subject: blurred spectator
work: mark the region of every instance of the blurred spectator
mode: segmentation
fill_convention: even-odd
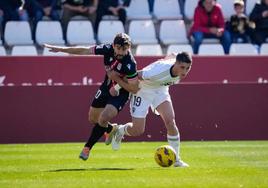
[[[250,20],[254,21],[256,25],[256,28],[253,34],[252,39],[253,43],[260,45],[264,42],[268,36],[268,0],[261,0],[261,2],[256,3],[250,15]]]
[[[107,15],[111,15],[118,16],[120,21],[122,21],[123,25],[125,25],[126,19],[126,10],[125,8],[129,6],[131,0],[101,0],[99,3],[98,9],[97,11],[97,15],[95,27],[95,32],[97,32],[99,24],[99,23],[102,19],[102,16]]]
[[[220,39],[221,43],[223,46],[225,54],[228,54],[229,52],[230,47],[231,43],[231,37],[229,32],[225,30],[225,27],[223,15],[220,5],[216,4],[216,0],[200,0],[198,3],[197,7],[195,9],[194,16],[193,25],[190,31],[190,33],[193,37],[194,39],[193,50],[195,54],[198,54],[198,50],[200,45],[202,42],[203,38],[216,38]]]
[[[13,20],[17,21],[21,20],[22,21],[28,21],[28,15],[25,9],[24,8],[24,0],[0,0],[0,9],[2,10],[3,14],[3,28],[7,21]]]
[[[181,14],[184,15],[184,5],[186,0],[178,0],[178,1],[180,8]],[[150,13],[153,13],[153,9],[154,3],[155,0],[148,0],[149,8]]]
[[[72,17],[80,15],[80,16],[84,16],[88,18],[92,23],[94,25],[96,17],[96,12],[99,0],[66,0],[63,3],[63,7],[62,24],[65,35],[66,33],[68,23]],[[101,1],[103,0],[100,0]]]
[[[180,8],[181,14],[184,15],[184,9],[185,1],[187,0],[178,0]]]
[[[232,15],[227,25],[228,25],[227,29],[229,30],[232,38],[232,42],[236,43],[241,41],[238,40],[242,40],[242,42],[246,43],[250,42],[250,38],[249,37],[252,33],[254,29],[255,25],[254,22],[250,22],[248,18],[244,13],[245,8],[244,7],[244,1],[242,0],[235,0],[234,3],[234,9],[236,13],[237,14]]]
[[[43,16],[45,16],[49,17],[53,20],[59,20],[59,15],[56,9],[56,6],[57,0],[26,0],[26,2],[27,10],[31,16],[32,14],[34,27],[35,27],[40,20],[42,20]]]
[[[2,9],[0,7],[0,36],[3,36],[1,35],[2,31],[2,25],[4,18],[4,13]]]
[[[148,0],[149,8],[149,12],[152,13],[153,13],[154,0]]]

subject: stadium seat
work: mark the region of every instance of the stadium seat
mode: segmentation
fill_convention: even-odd
[[[177,54],[178,53],[183,51],[193,54],[193,50],[191,45],[189,44],[180,44],[176,45],[169,45],[167,49],[167,53],[166,53],[167,55],[173,53]]]
[[[193,20],[194,14],[195,9],[198,4],[198,1],[200,0],[186,0],[185,3],[184,7],[184,11],[185,17],[189,20]]]
[[[26,45],[28,46],[15,46],[12,48],[11,55],[14,56],[37,56],[38,54],[35,46],[31,45]]]
[[[76,15],[76,16],[71,17],[71,20],[76,21],[86,21],[87,20],[88,22],[88,17],[80,15]]]
[[[114,15],[103,15],[102,18],[102,20],[119,20],[119,17]]]
[[[201,44],[199,48],[198,55],[222,55],[226,54],[224,52],[224,50],[221,44]]]
[[[160,44],[153,44],[149,45],[151,44],[147,45],[149,44],[146,44],[142,45],[138,45],[136,51],[136,55],[147,56],[159,56],[163,55],[163,54]]]
[[[129,20],[138,19],[151,19],[152,17],[150,13],[149,12],[149,5],[147,0],[131,0],[129,7],[127,9],[127,17]]]
[[[220,43],[220,40],[216,38],[204,38],[202,42],[205,44],[213,44]]]
[[[44,43],[55,44],[63,44],[65,43],[63,39],[63,33],[61,25],[59,21],[39,21],[37,25],[36,32],[36,41],[38,45],[43,45]]]
[[[257,1],[258,0],[246,0],[246,15],[248,15],[249,16],[253,9]]]
[[[241,55],[245,56],[250,55],[258,55],[258,52],[256,47],[255,47],[250,43],[233,43],[230,48],[230,53],[228,54],[233,55]]]
[[[115,20],[102,20],[99,25],[98,32],[98,41],[101,43],[112,43],[115,35],[119,33],[125,32],[124,26],[123,25],[121,21]],[[107,32],[108,31],[110,32]]]
[[[42,55],[45,56],[68,56],[69,54],[61,52],[53,53],[55,52],[50,52],[48,48],[44,48],[43,51]]]
[[[159,20],[168,19],[181,19],[182,17],[181,12],[180,14],[180,9],[179,5],[178,0],[155,0],[154,3],[153,11],[155,18]]]
[[[86,44],[95,44],[96,42],[94,38],[94,34],[92,25],[90,21],[70,21],[67,28],[67,32],[66,36],[67,40],[67,43],[71,45]]]
[[[161,42],[166,45],[171,44],[185,43],[189,43],[187,36],[185,25],[183,20],[163,20],[160,26],[160,32],[159,37]]]
[[[217,3],[221,5],[222,10],[224,18],[227,20],[229,20],[231,16],[231,15],[235,14],[235,12],[233,6],[233,1],[227,0],[218,0]]]
[[[268,55],[268,43],[264,43],[264,45],[263,43],[260,49],[260,54],[263,55]]]
[[[134,45],[139,44],[157,44],[158,42],[156,38],[155,26],[154,25],[152,20],[134,20],[130,22],[129,29],[129,34],[132,40],[132,42]]]
[[[4,35],[4,39],[6,43],[8,46],[19,45],[29,45],[33,44],[32,35],[29,23],[26,21],[10,21],[6,23]]]
[[[0,46],[0,56],[6,56],[7,54],[6,55],[6,51],[4,47],[5,46]]]

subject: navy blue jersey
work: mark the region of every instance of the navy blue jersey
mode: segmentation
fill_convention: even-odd
[[[99,45],[95,46],[95,54],[98,55],[103,55],[104,57],[104,65],[107,66],[108,66],[113,70],[119,73],[121,77],[125,77],[130,80],[136,78],[138,74],[137,73],[137,69],[136,62],[131,52],[129,51],[127,55],[125,56],[120,60],[115,59],[114,54],[114,50],[112,45],[110,44],[101,44],[103,45]],[[109,80],[108,76],[106,74],[104,82],[108,87],[108,89],[115,83]]]

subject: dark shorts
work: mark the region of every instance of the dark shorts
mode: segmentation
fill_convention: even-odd
[[[112,105],[119,111],[117,112],[121,111],[128,100],[129,98],[129,93],[126,91],[121,89],[119,96],[114,97],[110,95],[109,91],[106,88],[100,87],[96,93],[93,101],[91,105],[92,107],[97,108],[103,108],[108,104]]]

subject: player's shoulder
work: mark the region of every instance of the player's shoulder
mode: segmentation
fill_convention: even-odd
[[[129,51],[127,55],[126,54],[122,60],[123,62],[124,60],[124,63],[136,64],[136,61],[131,51]]]

